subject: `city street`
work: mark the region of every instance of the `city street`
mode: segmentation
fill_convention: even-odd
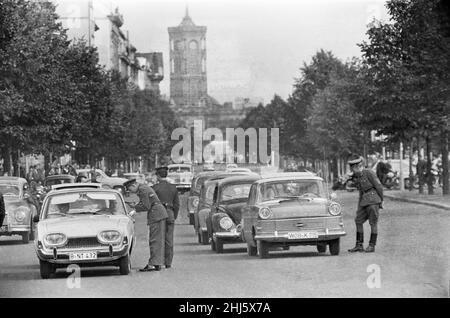
[[[353,222],[357,193],[338,191],[338,199],[343,207],[347,235],[341,241],[341,255],[318,254],[315,248],[310,246],[292,248],[288,251],[272,251],[268,260],[248,256],[244,244],[225,245],[225,254],[217,254],[211,251],[209,246],[198,245],[192,226],[187,224],[185,214],[179,219],[175,234],[175,254],[173,268],[151,273],[141,273],[136,271],[147,262],[148,253],[146,218],[144,214],[137,214],[136,221],[138,240],[132,259],[133,272],[128,276],[120,276],[117,269],[100,268],[82,270],[80,284],[77,288],[64,269],[58,270],[55,278],[44,280],[40,278],[38,260],[34,252],[33,244],[23,245],[19,238],[1,237],[0,242],[0,297],[223,297],[448,297],[450,241],[448,230],[450,226],[450,211],[407,203],[386,201],[380,214],[379,231],[379,241],[374,254],[351,254],[346,251],[355,244],[355,227]],[[367,246],[370,227],[366,224],[365,229]],[[379,286],[373,278],[379,272]]]

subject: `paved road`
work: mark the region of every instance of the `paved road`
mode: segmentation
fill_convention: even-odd
[[[192,227],[187,224],[185,215],[180,219],[176,228],[174,268],[155,273],[140,273],[136,270],[145,264],[148,256],[146,237],[145,215],[137,215],[138,245],[132,258],[134,271],[128,276],[120,276],[117,271],[106,268],[92,269],[83,269],[79,288],[69,288],[67,282],[74,282],[64,270],[59,270],[55,278],[48,280],[40,279],[38,262],[31,243],[23,246],[18,238],[0,238],[0,297],[19,297],[212,297],[448,297],[450,241],[450,215],[448,211],[406,203],[387,201],[381,215],[379,243],[375,254],[349,254],[346,250],[354,245],[354,228],[353,219],[356,194],[339,191],[338,195],[344,209],[346,228],[349,234],[341,240],[341,255],[318,254],[314,247],[295,247],[288,251],[272,252],[270,258],[264,260],[247,256],[244,244],[229,245],[223,255],[213,253],[208,246],[198,246]],[[379,280],[374,276],[379,272]]]

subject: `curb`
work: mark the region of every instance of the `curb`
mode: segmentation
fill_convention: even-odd
[[[386,194],[384,194],[384,197],[394,201],[399,201],[411,203],[420,204],[438,208],[450,211],[450,205],[449,205],[427,201],[413,199],[397,197],[392,195]]]

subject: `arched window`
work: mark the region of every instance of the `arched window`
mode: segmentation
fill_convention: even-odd
[[[190,40],[189,47],[191,50],[196,50],[198,49],[198,45],[197,41],[193,40],[191,42]]]

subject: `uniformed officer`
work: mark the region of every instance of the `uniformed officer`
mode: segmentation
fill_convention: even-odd
[[[174,231],[175,221],[178,215],[180,205],[178,192],[176,186],[168,182],[166,178],[168,174],[168,167],[164,166],[156,168],[156,174],[158,179],[158,183],[153,186],[153,190],[154,189],[161,202],[165,207],[167,211],[168,215],[166,222],[165,250],[165,264],[166,268],[170,268],[172,264],[173,255],[174,235]]]
[[[2,227],[6,212],[5,205],[2,193],[0,193],[0,228]]]
[[[140,200],[134,207],[137,212],[147,211],[147,223],[149,230],[149,235],[150,257],[147,265],[139,270],[144,272],[151,271],[159,271],[164,263],[164,258],[165,254],[164,250],[166,229],[165,231],[166,220],[168,216],[167,212],[155,192],[150,186],[143,184],[138,184],[135,178],[131,180],[127,181],[122,185],[128,190],[133,193],[136,193]]]
[[[367,169],[363,169],[363,161],[362,157],[353,157],[349,162],[350,167],[354,174],[354,180],[359,192],[359,198],[355,220],[356,226],[356,244],[354,248],[347,250],[350,252],[374,252],[378,233],[377,225],[379,216],[379,209],[382,208],[383,196],[383,188],[374,171]],[[364,236],[363,224],[368,220],[371,227],[371,232],[369,246],[364,250],[363,246]]]

